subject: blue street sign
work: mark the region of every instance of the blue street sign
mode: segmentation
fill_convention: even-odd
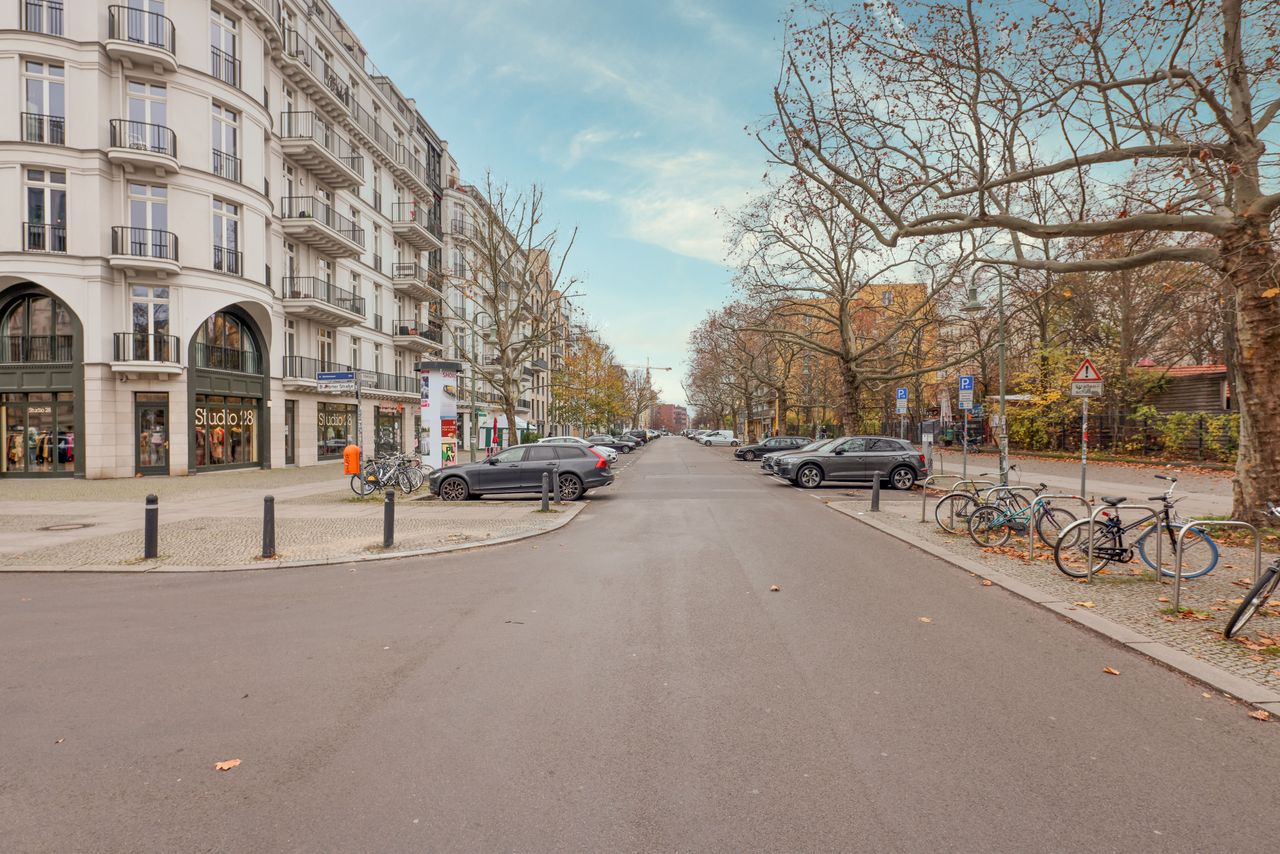
[[[340,382],[345,381],[350,382],[354,382],[356,374],[352,371],[346,371],[344,372],[317,372],[316,377],[317,382]]]
[[[959,391],[972,391],[974,387],[974,377],[971,375],[962,375],[959,379]]]
[[[904,387],[900,387],[896,389],[896,400],[908,400],[908,388]]]

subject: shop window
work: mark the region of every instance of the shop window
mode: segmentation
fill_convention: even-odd
[[[317,403],[317,454],[320,459],[330,459],[340,457],[345,447],[356,442],[356,429],[357,409],[354,404],[322,403]]]
[[[0,396],[0,434],[4,437],[3,456],[0,460],[0,474],[43,474],[70,473],[74,471],[76,449],[75,418],[75,395],[70,392],[6,393]]]
[[[196,394],[193,415],[193,426],[196,466],[200,467],[246,465],[258,463],[258,415],[261,403],[260,399],[227,396]]]

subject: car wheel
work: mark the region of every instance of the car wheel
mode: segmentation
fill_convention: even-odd
[[[621,453],[626,454],[632,453],[631,452],[631,448],[624,446],[621,449]]]
[[[737,441],[733,441],[729,444],[734,447],[738,447],[740,443]]]
[[[704,446],[709,447],[713,446],[712,445],[712,441],[708,440],[704,442]]]
[[[441,500],[446,501],[462,501],[467,500],[470,496],[470,491],[464,479],[460,477],[447,478],[443,483],[441,483],[438,490]]]
[[[797,473],[795,482],[801,487],[807,489],[812,489],[818,487],[822,481],[822,473],[820,467],[810,464],[802,467]]]
[[[746,451],[743,455],[743,459],[749,462],[753,462],[756,458],[755,452],[751,451]]]
[[[899,490],[909,490],[914,486],[916,479],[916,474],[910,467],[904,466],[899,466],[892,471],[889,476],[889,480],[893,488]]]
[[[575,475],[569,474],[562,474],[559,478],[558,483],[561,501],[574,501],[580,499],[585,492],[582,483]]]

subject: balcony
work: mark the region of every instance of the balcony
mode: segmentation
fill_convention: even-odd
[[[241,179],[241,159],[235,156],[212,148],[212,160],[211,171],[220,177],[239,183]]]
[[[175,39],[175,28],[172,20],[158,13],[113,4],[108,9],[109,36],[103,47],[111,58],[119,61],[128,69],[136,67],[153,69],[157,74],[177,71],[178,65],[174,49]]]
[[[449,234],[458,239],[475,242],[480,239],[480,230],[475,224],[455,219],[450,222]]]
[[[316,198],[304,196],[282,197],[282,215],[285,234],[315,248],[325,254],[342,258],[356,258],[363,254],[365,236],[364,231],[347,218],[337,213],[331,206]]]
[[[18,336],[0,335],[0,363],[15,364],[37,363],[54,364],[71,363],[74,358],[74,338],[70,335],[38,335]]]
[[[132,173],[136,170],[153,171],[158,178],[178,172],[178,162],[176,154],[176,136],[173,130],[165,126],[130,120],[114,119],[110,121],[110,147],[107,152],[108,160],[121,166],[126,173]]]
[[[393,288],[397,293],[417,301],[422,301],[441,298],[439,287],[438,274],[433,275],[416,263],[404,263],[398,262],[393,265],[392,278]]]
[[[192,347],[192,366],[197,367],[239,373],[260,375],[262,371],[261,357],[258,352],[229,347],[194,343]]]
[[[420,396],[420,382],[418,376],[403,376],[355,369],[350,366],[329,360],[310,357],[289,356],[284,359],[284,370],[283,383],[286,389],[315,391],[317,383],[316,374],[323,372],[355,371],[360,376],[362,394],[369,397],[416,398]]]
[[[308,170],[323,183],[337,189],[355,189],[364,182],[364,159],[354,150],[349,142],[338,135],[334,127],[320,115],[308,112],[284,112],[280,114],[282,145],[285,155]]]
[[[136,273],[151,272],[163,277],[168,273],[179,273],[178,237],[169,231],[123,226],[112,227],[111,238],[111,252],[109,263],[111,267]]]
[[[515,407],[517,412],[523,411],[524,412],[530,412],[532,407],[530,399],[518,399]]]
[[[63,21],[63,3],[59,0],[21,0],[21,28],[27,32],[58,36],[64,36]]]
[[[281,45],[283,26],[282,6],[280,0],[237,0],[238,6],[252,18],[263,30],[273,52],[278,51]]]
[[[297,30],[286,29],[284,35],[284,49],[282,69],[286,77],[308,93],[314,102],[336,121],[345,121],[349,116],[351,99],[348,85],[343,81],[322,54],[314,49]]]
[[[177,336],[161,334],[130,332],[114,333],[113,360],[110,365],[112,372],[125,378],[164,377],[180,375],[183,369],[180,363],[180,344]]]
[[[27,222],[23,224],[23,250],[29,252],[40,252],[63,253],[67,252],[66,233],[66,226]]]
[[[391,165],[394,171],[407,180],[415,183],[423,196],[431,196],[437,191],[437,185],[429,180],[426,165],[419,158],[415,157],[411,149],[403,144],[397,143]]]
[[[65,118],[61,116],[24,112],[20,114],[22,142],[57,145],[65,145]]]
[[[443,234],[439,220],[432,215],[431,209],[413,202],[397,202],[392,205],[391,217],[394,234],[414,248],[420,251],[431,251],[443,248]]]
[[[348,326],[363,323],[365,316],[365,300],[348,290],[316,277],[287,277],[282,280],[283,309],[287,315],[313,320],[328,326]]]
[[[315,391],[317,383],[316,377],[318,373],[351,371],[353,367],[330,360],[296,356],[286,356],[284,360],[283,384],[287,389]]]
[[[236,88],[240,88],[240,59],[216,47],[211,46],[211,55],[210,74],[217,79]]]
[[[392,328],[392,335],[394,344],[399,347],[420,353],[430,350],[441,350],[443,336],[439,327],[430,326],[417,319],[402,319],[395,322]]]
[[[213,267],[215,271],[235,276],[243,276],[243,252],[223,246],[213,245]]]

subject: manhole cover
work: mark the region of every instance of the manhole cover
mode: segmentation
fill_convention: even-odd
[[[93,523],[63,523],[39,528],[38,530],[43,531],[56,532],[76,530],[92,527]]]

